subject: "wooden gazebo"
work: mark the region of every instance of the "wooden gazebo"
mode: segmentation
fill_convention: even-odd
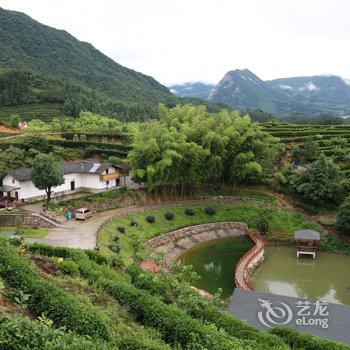
[[[320,233],[312,230],[306,229],[303,230],[295,231],[294,238],[295,239],[299,241],[301,241],[306,242],[297,246],[297,257],[298,259],[300,255],[312,255],[312,256],[314,260],[316,256],[316,252],[318,245],[319,240],[320,242]]]

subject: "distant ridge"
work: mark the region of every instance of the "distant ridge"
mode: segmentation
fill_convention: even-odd
[[[228,72],[208,94],[207,99],[217,103],[223,103],[233,108],[241,110],[245,110],[249,108],[261,108],[268,112],[282,116],[286,116],[295,113],[306,113],[311,115],[322,114],[329,114],[341,116],[346,116],[350,115],[350,85],[346,80],[336,76],[317,76],[284,78],[266,81],[262,80],[248,69],[241,70],[238,69]],[[176,89],[181,96],[182,89],[182,85],[178,84]],[[194,94],[197,90],[192,88],[191,92]]]

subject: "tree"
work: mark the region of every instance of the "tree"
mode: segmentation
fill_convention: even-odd
[[[0,158],[0,167],[6,169],[6,170],[19,168],[20,167],[24,165],[25,158],[25,154],[24,150],[16,147],[10,146],[9,148],[2,152],[1,151]]]
[[[337,231],[342,234],[349,235],[350,235],[350,196],[348,196],[344,201],[340,207],[337,214],[337,219],[335,225]]]
[[[45,190],[47,197],[47,204],[51,201],[52,188],[63,184],[64,180],[63,173],[59,165],[56,161],[52,155],[38,154],[34,159],[30,177],[36,187],[41,190]]]
[[[310,168],[301,173],[297,173],[291,176],[291,185],[298,196],[300,196],[303,201],[315,204],[315,205],[336,204],[343,198],[342,187],[343,176],[339,167],[330,159],[323,154],[321,154],[318,158],[316,162],[314,162]]]
[[[262,181],[265,177],[281,147],[280,141],[265,132],[247,116],[240,117],[238,112],[231,112],[224,110],[214,114],[208,112],[204,106],[181,105],[170,109],[161,104],[158,108],[159,121],[144,123],[134,134],[133,147],[128,156],[132,166],[135,182],[144,182],[149,190],[161,188],[164,194],[173,194],[179,189],[181,196],[199,188],[206,189],[209,185],[221,183],[254,182]]]
[[[318,145],[315,141],[311,140],[309,140],[305,142],[302,148],[302,153],[305,158],[306,161],[314,161],[317,157],[319,153],[319,149]]]

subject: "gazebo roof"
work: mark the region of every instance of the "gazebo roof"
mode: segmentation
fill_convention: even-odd
[[[304,229],[304,230],[295,231],[294,238],[294,239],[309,240],[320,240],[320,234],[319,232],[308,229]]]

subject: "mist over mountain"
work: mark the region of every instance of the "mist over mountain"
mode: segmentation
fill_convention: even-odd
[[[249,108],[261,108],[268,112],[283,116],[287,116],[294,113],[306,113],[311,115],[324,114],[329,114],[341,116],[346,116],[350,115],[350,86],[348,82],[340,77],[331,75],[325,75],[305,77],[306,76],[298,77],[284,78],[264,81],[248,69],[228,71],[225,75],[214,88],[210,89],[207,99],[214,102],[223,103],[233,108],[241,110],[245,110]],[[193,95],[198,91],[191,85],[186,84],[182,85],[177,85],[175,89],[180,96],[190,91]],[[204,98],[203,94],[200,90],[199,94]],[[196,83],[198,87],[200,83]]]
[[[181,84],[177,84],[169,86],[170,92],[171,92],[176,95],[183,97],[196,97],[200,98],[207,99],[212,92],[215,86],[214,84],[210,84],[199,82],[186,82],[188,83]]]

